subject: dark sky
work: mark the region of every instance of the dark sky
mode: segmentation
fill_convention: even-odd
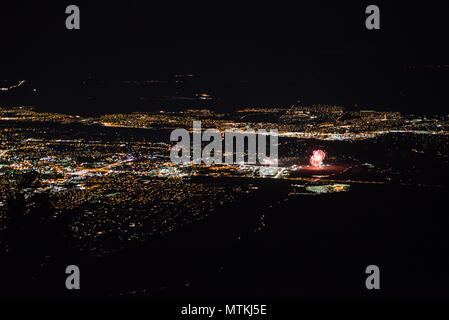
[[[81,31],[69,31],[65,29],[65,6],[76,1],[48,4],[39,1],[18,3],[13,6],[2,3],[1,11],[2,51],[2,72],[25,73],[38,73],[44,68],[51,73],[72,69],[74,73],[89,71],[104,73],[140,74],[147,71],[183,68],[209,71],[235,69],[250,70],[293,69],[307,67],[331,66],[339,63],[349,68],[352,64],[373,65],[404,63],[438,63],[448,59],[446,30],[448,26],[447,12],[442,5],[429,1],[396,3],[396,5],[381,2],[381,31],[367,31],[364,26],[364,8],[372,2],[345,2],[336,4],[312,1],[299,5],[264,7],[259,6],[233,7],[205,7],[193,2],[193,6],[151,7],[148,2],[124,1],[122,5],[112,1],[93,4],[89,2],[79,4],[81,11]]]
[[[269,86],[280,80],[282,84],[298,86],[314,97],[328,94],[329,100],[360,94],[366,102],[373,96],[373,103],[385,103],[409,84],[409,75],[403,71],[411,65],[439,65],[449,64],[447,33],[449,23],[447,6],[433,1],[369,1],[299,1],[295,4],[279,4],[268,7],[254,2],[234,7],[230,1],[227,7],[205,6],[197,2],[186,4],[164,2],[164,7],[153,7],[150,1],[95,2],[61,1],[51,3],[39,1],[8,4],[3,1],[0,8],[1,51],[0,79],[84,79],[89,76],[104,79],[146,79],[176,73],[187,72],[207,74],[213,77],[262,80]],[[81,11],[81,31],[65,30],[65,7],[69,4],[78,4]],[[381,11],[381,30],[371,31],[365,29],[365,7],[370,4],[377,4]]]

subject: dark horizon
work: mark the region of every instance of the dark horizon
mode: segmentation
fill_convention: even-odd
[[[111,81],[127,80],[166,79],[175,74],[191,73],[209,81],[209,87],[223,87],[227,93],[232,92],[228,108],[235,104],[286,105],[295,103],[298,99],[309,104],[317,103],[366,107],[375,109],[424,114],[429,113],[446,114],[449,98],[446,88],[449,78],[449,52],[445,34],[449,23],[445,17],[445,5],[421,3],[380,3],[382,26],[380,30],[368,31],[364,25],[366,2],[324,5],[311,3],[272,7],[201,7],[197,5],[172,7],[152,7],[148,4],[132,2],[123,5],[106,3],[100,4],[79,3],[81,14],[81,29],[68,31],[64,27],[66,3],[48,6],[34,4],[19,7],[9,4],[3,10],[5,15],[0,23],[8,50],[1,51],[1,79],[32,80],[50,91],[56,89],[50,101],[45,99],[39,103],[46,109],[45,104],[60,104],[75,97],[70,95],[72,84],[90,79]],[[248,90],[231,89],[242,80],[248,82]],[[86,110],[79,104],[75,107],[82,112],[90,111],[92,105]],[[62,107],[60,112],[77,112],[68,105],[65,111]],[[121,107],[126,111],[127,103]]]

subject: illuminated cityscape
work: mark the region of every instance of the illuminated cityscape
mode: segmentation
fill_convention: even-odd
[[[44,7],[38,2],[26,8],[9,3],[1,9],[2,50],[0,57],[0,299],[18,299],[142,299],[154,302],[203,300],[276,301],[363,299],[449,299],[449,280],[447,199],[449,192],[449,79],[447,35],[444,31],[447,10],[410,5],[380,4],[380,28],[368,28],[365,3],[329,5],[297,3],[297,7],[258,8],[154,7],[148,3],[80,4],[81,25],[70,29],[65,5]],[[81,287],[70,282],[72,270],[81,274]],[[380,287],[369,283],[380,272]],[[172,319],[182,314],[176,305]]]
[[[235,202],[258,190],[259,179],[281,179],[289,188],[288,195],[342,191],[349,191],[352,184],[395,184],[420,186],[445,184],[443,178],[439,181],[427,181],[425,167],[419,177],[409,176],[411,168],[404,160],[409,157],[422,158],[430,156],[446,165],[448,160],[447,147],[449,121],[448,117],[428,118],[408,116],[397,113],[367,111],[347,112],[341,107],[312,106],[269,109],[246,108],[230,114],[215,113],[209,110],[194,111],[118,114],[90,117],[38,112],[31,107],[0,108],[1,130],[1,154],[0,173],[2,177],[0,205],[2,228],[6,228],[6,211],[15,197],[22,197],[25,213],[32,211],[40,194],[47,195],[56,219],[73,211],[69,234],[76,246],[98,255],[127,246],[128,242],[148,240],[151,236],[164,234],[187,224],[207,218],[218,205]],[[188,128],[198,117],[207,127],[225,130],[244,130],[248,128],[279,128],[280,137],[279,167],[273,168],[254,165],[216,165],[194,164],[178,166],[171,163],[169,156],[171,144],[167,138],[171,130],[180,127]],[[362,155],[358,159],[354,150],[361,147],[381,149],[385,154],[390,151],[376,145],[387,139],[393,144],[397,141],[405,141],[403,159],[389,159],[390,165]],[[314,145],[329,145],[328,158],[323,150],[314,150],[309,163],[317,169],[308,169],[307,150]],[[244,120],[267,113],[271,115],[272,122],[248,122]],[[224,178],[245,179],[237,187],[223,182]],[[342,141],[347,145],[348,151],[335,150],[333,144]],[[424,139],[428,145],[425,150],[419,147]],[[8,242],[1,244],[8,250]]]
[[[46,241],[57,241],[59,249],[51,245],[36,251],[51,258],[53,250],[68,250],[89,259],[120,255],[140,245],[146,245],[165,237],[178,234],[190,226],[194,228],[215,219],[226,219],[228,208],[241,207],[243,203],[252,206],[251,221],[227,234],[234,241],[270,230],[274,204],[284,203],[294,207],[306,197],[345,193],[376,192],[360,187],[373,186],[443,190],[448,183],[442,175],[435,175],[434,168],[448,166],[449,115],[431,117],[384,111],[357,110],[349,111],[340,106],[318,105],[295,105],[275,108],[245,107],[232,112],[221,112],[210,109],[163,110],[90,116],[39,111],[30,106],[0,107],[1,156],[0,161],[0,230],[8,236],[0,242],[2,250],[13,255],[17,253],[17,237],[24,239],[31,237],[26,226],[37,219],[46,227],[37,236],[46,229],[50,236]],[[244,133],[249,129],[277,129],[279,134],[277,167],[265,164],[219,164],[191,163],[176,165],[170,159],[170,132],[182,127],[192,133],[192,121],[201,121],[202,129],[215,128],[219,130]],[[46,265],[39,257],[36,263]],[[273,193],[274,180],[277,191]]]

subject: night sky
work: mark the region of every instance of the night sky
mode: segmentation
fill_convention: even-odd
[[[154,7],[148,2],[127,1],[121,5],[115,2],[61,2],[57,4],[41,2],[8,4],[2,3],[0,25],[2,35],[1,66],[1,79],[39,79],[47,82],[91,78],[100,79],[149,79],[167,76],[176,73],[193,73],[216,79],[248,80],[256,83],[266,95],[266,101],[283,103],[294,102],[297,96],[313,103],[360,104],[397,108],[402,111],[417,111],[429,100],[429,111],[446,112],[448,70],[410,70],[410,66],[449,65],[447,37],[447,6],[432,1],[410,2],[347,2],[343,3],[309,1],[299,4],[268,7],[255,3],[237,7],[209,7],[193,2],[190,6],[168,3],[163,7]],[[65,30],[65,7],[70,4],[78,4],[81,11],[81,30]],[[370,4],[377,4],[381,11],[381,30],[370,31],[365,28],[365,7]],[[420,97],[415,97],[417,91],[421,92]]]

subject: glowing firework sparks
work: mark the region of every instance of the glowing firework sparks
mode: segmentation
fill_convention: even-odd
[[[317,167],[321,166],[326,155],[324,151],[320,150],[314,150],[312,155],[310,158],[310,164],[315,167]]]

